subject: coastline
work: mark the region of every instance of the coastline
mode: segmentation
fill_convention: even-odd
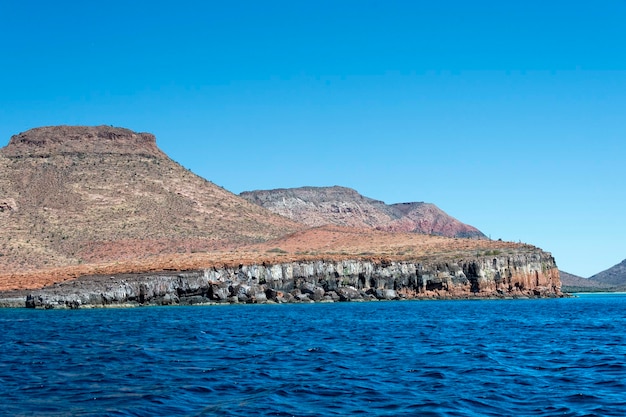
[[[335,261],[306,261],[271,264],[257,264],[186,271],[168,271],[149,273],[89,276],[51,285],[37,290],[22,290],[0,293],[0,306],[46,309],[68,308],[127,307],[155,305],[197,305],[291,303],[402,300],[499,299],[544,298],[563,297],[557,268],[550,254],[542,252],[495,257],[413,262],[351,260]]]

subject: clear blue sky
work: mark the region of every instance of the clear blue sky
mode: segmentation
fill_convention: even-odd
[[[232,192],[283,187],[342,185],[387,202],[429,201],[495,239],[529,242],[553,253],[560,268],[587,277],[626,259],[626,1],[615,1],[262,1],[20,1],[0,1],[0,146],[4,146],[12,135],[40,125],[107,124],[155,133],[159,147],[182,165]]]

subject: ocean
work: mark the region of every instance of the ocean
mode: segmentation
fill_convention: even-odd
[[[626,294],[605,294],[563,299],[452,301],[406,301],[318,304],[250,305],[73,310],[0,309],[0,416],[141,416],[164,415],[201,416],[337,416],[350,415],[387,416],[626,416]]]

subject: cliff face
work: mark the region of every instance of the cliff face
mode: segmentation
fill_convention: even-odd
[[[250,191],[241,193],[241,197],[253,203],[266,208],[276,213],[312,227],[316,227],[330,224],[339,226],[358,227],[372,227],[376,225],[388,223],[396,218],[387,211],[384,202],[365,197],[354,190],[343,187],[335,186],[333,187],[304,187],[298,188]]]
[[[70,308],[115,306],[227,303],[304,302],[322,302],[405,299],[557,297],[561,295],[558,271],[553,259],[548,253],[536,251],[503,256],[416,262],[402,262],[361,260],[290,262],[270,265],[266,264],[241,265],[237,268],[217,268],[189,272],[83,278],[32,292],[24,302],[28,308]]]
[[[44,157],[52,155],[67,154],[104,154],[127,155],[140,155],[156,157],[167,157],[157,148],[155,136],[149,133],[137,133],[128,129],[109,126],[51,126],[37,128],[12,136],[8,145],[1,151],[5,156],[14,158],[32,156]]]
[[[452,237],[475,238],[485,238],[484,234],[477,229],[450,216],[433,204],[420,202],[387,205],[383,202],[366,197],[349,188],[335,186],[333,187],[308,187],[242,192],[240,196],[271,211],[312,227],[330,225],[369,228],[392,232],[409,232]]]

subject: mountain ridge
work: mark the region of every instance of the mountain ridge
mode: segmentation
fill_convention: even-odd
[[[323,187],[304,187],[249,191],[241,192],[240,196],[271,211],[312,227],[330,224],[339,226],[362,227],[391,232],[409,232],[461,238],[487,238],[484,234],[474,227],[463,223],[449,215],[432,203],[419,202],[387,204],[382,201],[364,196],[353,189],[339,186]]]
[[[612,291],[612,287],[610,285],[592,281],[587,278],[581,277],[561,270],[559,271],[563,292],[571,293],[580,292],[595,292]]]
[[[626,288],[626,259],[617,264],[590,277],[589,280],[599,283],[621,288]]]

